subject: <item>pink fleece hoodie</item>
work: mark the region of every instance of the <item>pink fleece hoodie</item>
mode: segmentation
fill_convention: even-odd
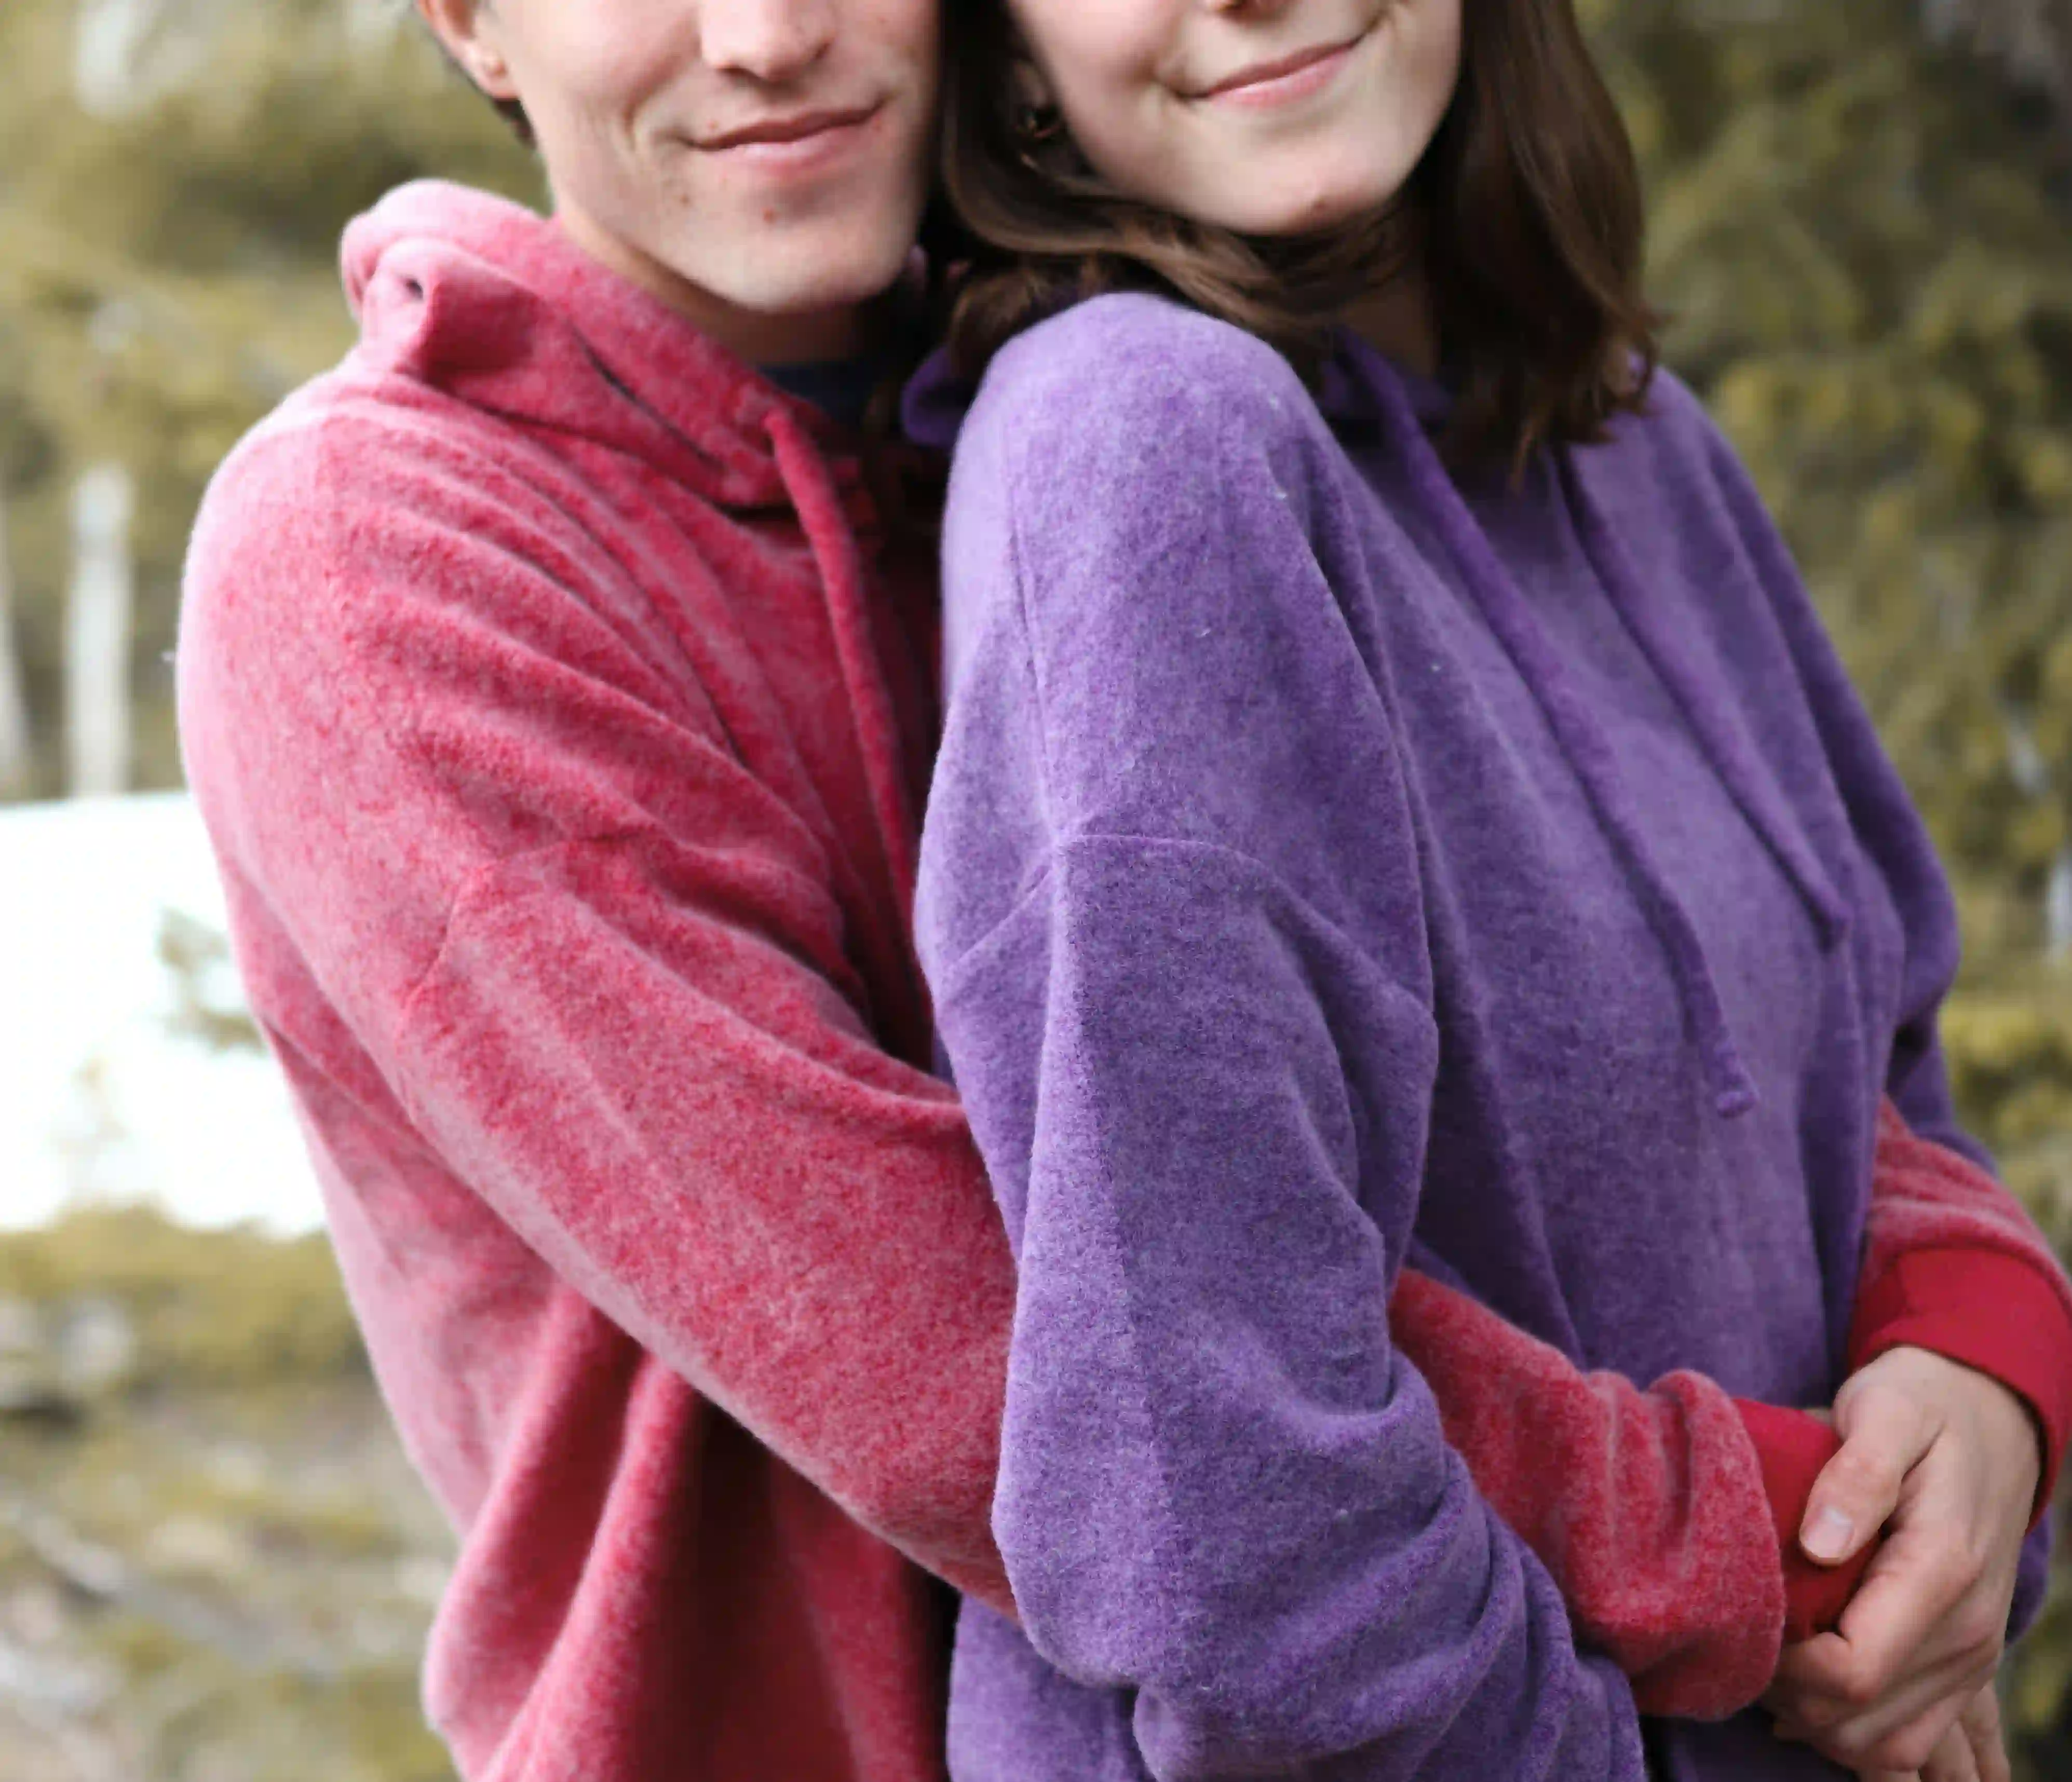
[[[1011,1613],[989,1527],[1013,1277],[998,1219],[955,1097],[927,1074],[928,1016],[907,934],[916,802],[933,739],[932,563],[888,541],[848,441],[528,211],[450,186],[403,187],[348,232],[343,256],[362,343],[244,441],[213,484],[194,536],[179,664],[187,763],[225,877],[240,970],[303,1119],[345,1278],[403,1438],[462,1538],[427,1657],[427,1707],[471,1782],[907,1781],[942,1774],[943,1603],[909,1558]],[[1761,1690],[1784,1635],[1832,1619],[1851,1581],[1789,1560],[1790,1531],[1832,1439],[1808,1419],[1742,1406],[1688,1374],[1647,1392],[1576,1368],[1448,1289],[1409,1277],[1391,1322],[1437,1388],[1450,1437],[1562,1583],[1582,1634],[1617,1655],[1655,1711],[1725,1714]],[[1868,1271],[1907,1340],[1947,1348],[2024,1391],[2062,1452],[2072,1304],[2033,1229],[1989,1178],[1897,1130],[1916,1172],[1881,1169]],[[1974,1328],[1981,1302],[2025,1307],[2049,1334],[2003,1353]]]

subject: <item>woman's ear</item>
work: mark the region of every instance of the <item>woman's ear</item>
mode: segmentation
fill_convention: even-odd
[[[1048,82],[1032,58],[1018,47],[1010,65],[1013,130],[1026,161],[1034,150],[1050,142],[1063,133],[1063,120]]]
[[[489,97],[504,101],[519,98],[501,44],[500,22],[488,0],[414,0],[417,10],[452,60]]]
[[[1018,115],[1050,113],[1056,109],[1056,103],[1049,81],[1018,36],[1010,51],[1010,75],[1013,102]]]

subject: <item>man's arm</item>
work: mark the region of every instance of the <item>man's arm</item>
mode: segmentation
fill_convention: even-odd
[[[1852,1373],[1901,1345],[1926,1349],[1996,1379],[2024,1401],[2036,1420],[2044,1459],[2037,1514],[2049,1503],[2072,1429],[2072,1286],[2038,1226],[2009,1191],[1966,1154],[1914,1134],[1893,1102],[1881,1108],[1876,1181],[1848,1353]]]
[[[988,1602],[1011,1604],[989,1529],[1013,1287],[1009,1258],[960,1109],[944,1085],[886,1055],[870,1029],[822,837],[748,770],[699,688],[607,617],[611,592],[579,585],[610,565],[578,530],[493,464],[439,465],[377,426],[353,422],[277,432],[240,456],[212,496],[194,547],[179,666],[189,770],[217,844],[259,894],[426,1144],[562,1279],[874,1532]]]
[[[1733,1399],[1705,1377],[1679,1371],[1643,1391],[1618,1374],[1585,1372],[1466,1295],[1406,1269],[1391,1308],[1396,1343],[1433,1386],[1450,1443],[1467,1459],[1478,1488],[1540,1556],[1561,1587],[1581,1636],[1621,1663],[1645,1712],[1685,1718],[1716,1718],[1749,1706],[1771,1680],[1781,1646],[1834,1628],[1877,1547],[1874,1536],[1837,1566],[1812,1563],[1798,1539],[1816,1477],[1840,1445],[1832,1431],[1802,1412]],[[1962,1154],[1914,1135],[1889,1102],[1881,1110],[1852,1369],[1906,1343],[1961,1360],[2008,1385],[2035,1407],[2053,1468],[2063,1453],[2062,1369],[2072,1293],[2042,1234],[2005,1188]]]

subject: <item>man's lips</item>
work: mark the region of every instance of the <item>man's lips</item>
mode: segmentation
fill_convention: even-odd
[[[694,139],[696,147],[708,152],[721,152],[749,146],[801,143],[816,137],[860,125],[874,115],[879,106],[874,105],[836,110],[824,109],[760,120],[722,133]]]

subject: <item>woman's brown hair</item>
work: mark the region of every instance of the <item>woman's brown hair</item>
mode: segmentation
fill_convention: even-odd
[[[1006,340],[1049,313],[1086,295],[1118,289],[1160,289],[1264,338],[1313,376],[1327,350],[1330,328],[1357,302],[1381,289],[1414,251],[1429,291],[1442,360],[1458,391],[1451,446],[1462,456],[1497,456],[1517,468],[1541,441],[1589,441],[1618,410],[1638,407],[1657,357],[1656,319],[1641,293],[1643,212],[1632,145],[1567,0],[1463,0],[1463,67],[1453,102],[1407,189],[1389,213],[1307,238],[1262,240],[1195,223],[1124,196],[1099,179],[1062,132],[1037,130],[1013,98],[1018,41],[1004,0],[957,0],[948,27],[943,186],[966,237],[956,250],[969,262],[952,310],[948,344],[959,372],[975,379]]]

